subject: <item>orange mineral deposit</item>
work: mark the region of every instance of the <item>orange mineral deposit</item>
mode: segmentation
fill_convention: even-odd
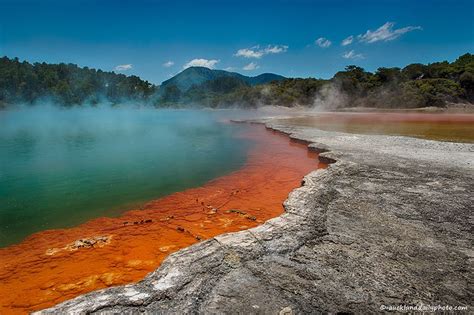
[[[19,244],[0,249],[0,314],[22,314],[49,307],[66,300],[97,289],[139,281],[156,268],[171,253],[205,239],[224,233],[248,229],[279,215],[284,211],[282,204],[292,190],[299,186],[304,175],[317,168],[326,166],[318,163],[317,154],[308,150],[305,144],[293,142],[285,135],[265,129],[263,125],[247,125],[242,128],[242,136],[247,137],[254,143],[248,155],[246,164],[239,170],[211,181],[203,186],[182,191],[150,202],[141,209],[129,211],[118,217],[113,218],[105,217],[92,220],[73,228],[45,231],[34,234]]]

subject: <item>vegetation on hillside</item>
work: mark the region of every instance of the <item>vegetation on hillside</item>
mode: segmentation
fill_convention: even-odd
[[[191,103],[214,107],[224,107],[234,105],[249,107],[255,107],[260,105],[301,106],[325,106],[331,109],[347,107],[412,108],[431,106],[443,107],[449,102],[474,102],[474,54],[465,54],[452,63],[445,61],[426,65],[420,64],[411,64],[403,68],[378,68],[375,73],[369,72],[360,67],[352,65],[346,67],[344,71],[337,72],[332,79],[326,80],[309,78],[305,79],[289,79],[256,86],[251,86],[237,82],[226,82],[222,88],[215,88],[217,83],[211,81],[204,85],[194,87],[187,92],[172,99],[168,98],[166,93],[162,98],[162,104],[172,104],[176,102],[184,104]]]
[[[36,63],[32,64],[25,61],[21,62],[18,58],[10,59],[4,56],[0,61],[0,107],[16,103],[32,103],[40,99],[44,98],[66,106],[85,103],[96,104],[102,101],[107,101],[115,103],[125,100],[147,101],[156,91],[156,87],[136,76],[130,76],[97,70],[86,67],[82,68],[72,64],[56,64]]]
[[[17,59],[0,58],[0,107],[19,102],[33,103],[44,96],[66,106],[85,103],[95,104],[104,100],[114,103],[125,101],[140,101],[158,107],[184,107],[188,106],[223,107],[235,106],[254,107],[265,105],[323,107],[334,109],[346,107],[413,108],[429,106],[443,107],[450,102],[474,102],[474,55],[467,53],[453,62],[438,62],[426,65],[420,64],[411,64],[403,68],[379,68],[373,74],[360,67],[352,65],[336,73],[332,79],[328,80],[310,78],[302,79],[296,78],[288,79],[272,74],[265,74],[255,77],[248,77],[235,73],[196,67],[187,69],[163,84],[160,88],[140,79],[136,76],[130,76],[81,67],[71,64],[55,64],[21,62]]]

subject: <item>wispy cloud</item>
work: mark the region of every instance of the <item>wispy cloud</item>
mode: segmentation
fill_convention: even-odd
[[[195,66],[200,67],[206,67],[212,69],[214,69],[215,66],[219,61],[220,60],[212,59],[211,60],[198,58],[190,61],[183,66],[183,70],[184,69]]]
[[[387,22],[374,31],[368,30],[365,34],[361,34],[357,37],[360,42],[373,43],[380,41],[390,41],[395,39],[406,33],[416,30],[422,30],[422,27],[418,26],[409,26],[397,29],[393,28],[395,24],[394,22]]]
[[[168,61],[164,63],[163,62],[162,66],[168,68],[174,65],[175,63],[172,61]]]
[[[343,54],[342,57],[346,59],[363,59],[364,57],[364,55],[362,54],[356,54],[354,50],[350,50],[352,51],[348,51]]]
[[[351,44],[353,42],[354,38],[355,37],[351,35],[351,36],[348,37],[344,39],[341,43],[342,46],[346,46]]]
[[[283,53],[287,51],[289,47],[286,45],[268,45],[268,46],[264,48],[260,48],[260,46],[255,46],[250,48],[246,48],[240,49],[234,54],[234,56],[248,58],[254,58],[259,59],[264,56],[270,54],[276,54]]]
[[[243,49],[239,49],[234,55],[238,57],[253,58],[261,58],[263,55],[263,51],[250,48],[245,48]]]
[[[332,42],[329,40],[323,37],[319,37],[315,42],[315,44],[322,48],[327,48],[331,46]]]
[[[224,68],[225,71],[235,71],[236,69],[237,68],[231,66],[229,67]]]
[[[285,45],[273,45],[275,46],[269,45],[264,50],[265,54],[277,54],[286,52],[288,50],[289,46]]]
[[[242,69],[246,71],[250,71],[255,70],[259,68],[259,65],[256,63],[252,62],[248,64],[243,67]]]
[[[133,65],[131,64],[124,64],[122,65],[118,65],[113,69],[116,71],[125,71],[129,70],[133,68]]]

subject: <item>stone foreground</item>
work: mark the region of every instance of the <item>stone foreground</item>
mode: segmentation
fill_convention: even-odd
[[[336,161],[328,169],[315,171],[305,176],[302,187],[293,191],[285,203],[286,213],[250,230],[222,235],[189,247],[169,256],[158,269],[136,284],[106,289],[75,298],[38,313],[154,313],[165,314],[188,313],[250,314],[333,313],[341,312],[368,313],[380,312],[382,305],[435,305],[468,306],[472,311],[473,291],[473,264],[474,145],[431,141],[401,137],[358,135],[322,131],[306,127],[297,127],[268,119],[267,126],[289,134],[294,138],[312,142],[311,148],[322,151],[321,157]]]

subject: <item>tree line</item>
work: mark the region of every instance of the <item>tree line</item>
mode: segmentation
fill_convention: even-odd
[[[148,82],[143,80],[136,76],[127,76],[86,67],[82,68],[74,64],[64,64],[31,63],[14,58],[2,57],[0,61],[0,108],[14,103],[33,103],[41,99],[46,99],[65,106],[88,103],[93,105],[105,101],[116,103],[126,100],[147,101],[156,93],[156,87]]]
[[[231,106],[252,107],[263,105],[296,106],[318,106],[323,104],[331,109],[346,107],[411,108],[430,106],[444,107],[448,102],[474,102],[474,55],[467,53],[452,62],[443,61],[425,65],[417,63],[408,65],[403,68],[379,68],[373,73],[354,65],[347,66],[344,71],[339,71],[329,80],[310,78],[292,78],[253,86],[238,77],[223,77],[207,81],[183,91],[171,84],[162,89],[136,76],[130,76],[97,70],[70,64],[53,64],[20,62],[18,58],[10,59],[6,57],[0,58],[0,108],[16,103],[32,103],[45,97],[65,106],[87,103],[97,104],[103,101],[118,103],[125,101],[138,101],[157,107],[185,107],[191,105],[210,107],[227,107]]]
[[[337,72],[332,79],[328,80],[309,78],[291,78],[262,85],[250,86],[235,79],[228,79],[224,81],[209,81],[202,85],[193,87],[184,94],[171,86],[161,94],[161,105],[185,104],[192,103],[213,107],[227,107],[233,105],[248,107],[256,107],[260,105],[299,106],[315,106],[324,105],[331,109],[346,107],[408,108],[416,108],[430,106],[442,107],[451,102],[474,102],[474,55],[467,53],[450,63],[446,61],[433,63],[426,65],[417,63],[411,64],[403,68],[379,68],[373,73],[354,65],[347,66],[344,71]]]

